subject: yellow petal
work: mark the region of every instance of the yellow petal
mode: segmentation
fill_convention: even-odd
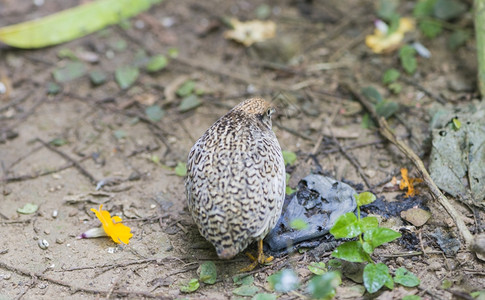
[[[237,41],[243,44],[248,47],[254,43],[266,40],[274,37],[276,30],[276,24],[271,21],[264,21],[256,20],[245,22],[241,22],[236,19],[231,19],[231,24],[234,29],[225,32],[224,37],[228,39],[232,39]]]

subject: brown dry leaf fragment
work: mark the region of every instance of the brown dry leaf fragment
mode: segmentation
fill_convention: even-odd
[[[243,44],[247,47],[251,46],[254,42],[260,42],[274,37],[276,32],[276,24],[271,21],[264,21],[256,20],[245,22],[241,22],[233,17],[230,22],[234,29],[225,32],[223,36],[227,39],[232,39]]]

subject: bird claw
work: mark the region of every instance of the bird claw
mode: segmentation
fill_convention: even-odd
[[[257,258],[252,255],[249,253],[245,253],[252,261],[252,263],[248,266],[244,268],[240,269],[240,272],[247,272],[251,271],[259,264],[263,265],[271,262],[275,259],[274,258],[273,256],[268,256],[268,257],[264,255],[263,250],[262,240],[261,239],[258,243],[258,256]]]

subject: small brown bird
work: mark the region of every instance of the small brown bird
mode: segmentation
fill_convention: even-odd
[[[202,236],[212,243],[220,259],[230,259],[242,251],[252,242],[258,241],[258,257],[246,270],[252,269],[259,263],[271,262],[272,257],[266,258],[263,253],[263,239],[275,225],[280,216],[285,196],[286,176],[284,162],[280,145],[272,129],[271,115],[276,111],[271,104],[260,98],[252,98],[242,102],[213,124],[198,140],[192,148],[188,156],[187,173],[185,184],[189,210]]]

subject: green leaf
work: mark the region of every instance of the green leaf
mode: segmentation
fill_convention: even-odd
[[[357,206],[361,207],[361,206],[369,204],[375,201],[376,200],[376,196],[373,193],[369,192],[363,192],[361,193],[356,195],[355,198],[357,202]]]
[[[467,10],[467,6],[463,3],[461,1],[453,0],[437,0],[433,8],[433,13],[436,17],[444,20],[448,20],[453,19],[459,16]]]
[[[332,228],[330,229],[330,233],[336,238],[350,238],[355,237],[362,233],[360,226],[358,222],[357,218],[354,213],[350,212],[340,216],[337,220]]]
[[[68,141],[66,139],[60,138],[56,138],[52,140],[48,143],[51,145],[58,147],[68,144]]]
[[[233,294],[240,296],[252,296],[256,294],[259,290],[256,286],[252,285],[243,285],[233,290]]]
[[[186,284],[180,287],[180,291],[186,293],[191,293],[197,290],[200,286],[198,279],[193,278],[195,279],[192,279]]]
[[[148,9],[152,4],[160,2],[162,0],[101,0],[99,1],[94,1],[72,8],[38,19],[0,28],[0,41],[8,45],[19,48],[39,48],[57,44],[75,39],[86,35],[109,25],[118,23],[120,20],[134,16],[140,12]]]
[[[430,38],[434,38],[439,34],[441,33],[443,28],[442,27],[441,23],[435,20],[431,19],[425,19],[419,22],[419,28],[424,35]]]
[[[416,71],[417,65],[416,56],[415,58],[416,52],[416,51],[413,47],[409,45],[404,45],[399,51],[399,55],[401,63],[402,66],[407,73],[412,74]]]
[[[342,260],[338,259],[330,259],[327,264],[328,264],[329,271],[330,270],[338,270],[342,269]]]
[[[62,48],[57,52],[57,56],[62,59],[63,58],[67,58],[71,60],[79,60],[79,59],[74,52],[70,49],[66,48]]]
[[[456,129],[454,130],[457,130],[461,128],[461,123],[457,118],[453,118],[452,120],[454,128]]]
[[[300,218],[295,218],[297,219],[293,219],[290,223],[290,227],[293,229],[298,230],[303,230],[309,227],[306,221]]]
[[[175,174],[178,176],[183,177],[187,175],[187,170],[186,163],[180,162],[178,162],[176,167],[175,168]]]
[[[312,262],[309,266],[308,264],[308,268],[313,274],[320,275],[324,274],[327,270],[324,262]]]
[[[383,75],[382,82],[385,84],[389,84],[395,81],[400,77],[400,72],[396,69],[392,68],[387,70],[386,71]]]
[[[322,275],[314,276],[309,282],[307,287],[307,291],[311,294],[313,298],[318,299],[331,299],[335,294],[335,290],[341,283],[341,279],[339,273],[335,271],[331,271]]]
[[[403,297],[402,300],[421,300],[422,298],[420,296],[416,295],[407,295]]]
[[[234,277],[233,275],[233,280],[234,284],[239,285],[249,285],[253,284],[254,280],[254,277],[251,275],[242,276],[240,275],[235,275]]]
[[[265,293],[259,293],[255,295],[250,299],[253,300],[276,300],[277,298],[277,296],[273,294]]]
[[[152,57],[151,57],[147,64],[146,65],[145,69],[146,67],[147,72],[156,72],[164,68],[165,68],[168,63],[168,62],[167,58],[163,55],[157,55]]]
[[[402,85],[396,82],[395,82],[393,83],[392,83],[388,85],[388,89],[393,93],[395,94],[399,94],[400,93],[402,89]]]
[[[419,18],[429,16],[433,13],[433,8],[437,0],[420,0],[422,1],[417,1],[416,5],[414,7],[413,12],[413,16],[417,18]]]
[[[201,105],[202,103],[199,99],[195,94],[191,94],[184,98],[183,99],[178,108],[179,111],[182,112],[186,112],[195,108]]]
[[[185,97],[191,94],[194,90],[195,86],[195,82],[191,80],[187,80],[176,92],[176,94],[181,97]]]
[[[409,287],[414,287],[419,285],[420,281],[418,277],[414,275],[414,274],[403,267],[399,267],[395,272],[394,281],[395,282],[404,286]]]
[[[130,87],[137,79],[139,75],[139,71],[138,68],[133,67],[129,66],[124,66],[117,68],[115,72],[115,78],[117,82],[121,89],[126,89]]]
[[[362,243],[362,247],[365,252],[369,254],[373,254],[372,253],[374,250],[374,248],[371,243],[367,242],[363,242],[365,243]]]
[[[470,32],[465,30],[455,30],[450,36],[448,40],[447,45],[451,50],[455,50],[464,45],[466,42],[470,37]]]
[[[113,132],[113,134],[117,140],[119,140],[125,137],[126,137],[126,132],[122,130],[117,130]]]
[[[126,50],[126,49],[128,45],[127,41],[123,39],[115,39],[117,40],[112,40],[110,43],[110,47],[114,50],[118,52],[122,52],[122,51]]]
[[[207,284],[213,284],[216,282],[217,276],[217,271],[215,263],[212,261],[209,261],[205,262],[201,265],[200,266],[198,270],[199,278],[200,281]]]
[[[47,89],[47,93],[50,95],[54,95],[58,94],[61,90],[61,87],[57,84],[53,82],[48,82]]]
[[[364,285],[369,293],[374,293],[378,291],[389,279],[392,280],[392,278],[386,265],[382,263],[374,264],[372,263],[365,266],[363,275]]]
[[[399,4],[399,0],[379,0],[377,6],[377,13],[378,17],[383,19],[386,20],[390,20],[395,14],[396,16],[396,10]]]
[[[388,228],[378,227],[379,228],[375,228],[365,231],[364,234],[364,241],[370,242],[374,248],[375,248],[383,244],[394,240],[402,236],[401,235],[401,234],[393,230]]]
[[[444,279],[441,286],[441,289],[448,289],[453,285],[452,281],[448,280],[449,279]]]
[[[105,81],[106,83],[107,78],[106,74],[103,71],[99,70],[94,70],[89,73],[89,76],[92,83],[93,84],[97,86],[103,84]]]
[[[286,186],[286,187],[285,191],[286,195],[290,195],[294,193],[295,191],[296,193],[296,189],[291,188],[290,186]]]
[[[285,165],[291,165],[296,161],[297,157],[295,153],[290,151],[283,150],[282,152]]]
[[[367,216],[367,217],[361,219],[360,221],[360,225],[362,232],[364,232],[368,230],[373,228],[377,228],[379,224],[378,223],[378,219],[375,217],[371,216]]]
[[[365,252],[362,247],[361,243],[357,241],[349,241],[351,242],[346,242],[337,247],[332,253],[333,257],[342,259],[347,261],[354,262],[362,262],[369,261],[370,257]]]
[[[147,116],[151,121],[156,122],[160,121],[164,115],[165,112],[162,110],[160,106],[156,105],[154,105],[147,107],[145,110],[145,112]]]
[[[168,56],[172,58],[174,58],[178,57],[179,53],[179,50],[176,48],[169,48],[167,54],[168,52]]]
[[[370,86],[362,89],[362,94],[375,103],[378,103],[382,101],[383,99],[381,95],[374,87]]]
[[[286,293],[295,289],[299,287],[299,280],[297,274],[293,270],[289,269],[285,269],[272,275],[268,276],[267,280],[269,284],[271,289],[279,292]]]
[[[36,212],[38,208],[38,205],[36,204],[31,203],[27,203],[21,208],[17,208],[17,212],[21,214],[32,214]]]
[[[64,67],[57,69],[53,71],[53,76],[56,81],[61,83],[70,81],[78,78],[85,75],[87,71],[87,69],[83,63],[78,61],[74,61],[76,62],[68,62]]]
[[[392,15],[389,20],[390,22],[390,23],[387,34],[388,36],[393,33],[397,31],[399,27],[400,23],[400,15],[396,13]]]
[[[375,127],[375,125],[370,116],[368,113],[365,113],[362,118],[361,127],[364,129],[369,129]]]
[[[398,111],[399,107],[397,103],[396,102],[387,100],[383,100],[375,106],[375,108],[377,115],[381,116],[387,119],[388,118]]]

